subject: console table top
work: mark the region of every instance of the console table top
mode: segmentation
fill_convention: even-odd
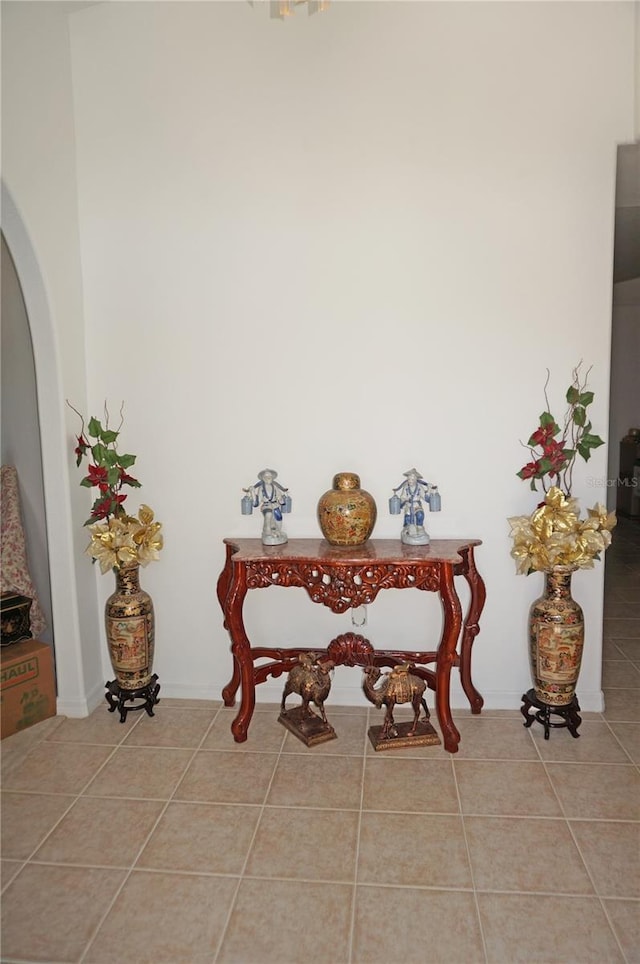
[[[230,561],[237,563],[274,560],[283,561],[321,561],[330,563],[359,565],[373,562],[403,564],[430,563],[462,563],[459,549],[481,545],[482,541],[475,539],[462,540],[458,539],[432,540],[428,546],[406,546],[398,539],[370,539],[364,545],[339,547],[330,545],[324,538],[295,538],[282,545],[264,546],[259,538],[224,538],[224,544],[236,549]]]

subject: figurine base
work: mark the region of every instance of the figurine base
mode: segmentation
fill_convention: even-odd
[[[401,532],[401,543],[408,545],[428,545],[430,542],[430,538],[423,526],[405,526]]]
[[[376,751],[391,749],[398,749],[419,746],[441,745],[441,740],[431,723],[426,720],[422,720],[418,724],[414,735],[408,735],[413,723],[409,721],[394,724],[399,736],[382,738],[382,726],[373,726],[368,729],[368,736],[373,746]]]
[[[322,719],[312,712],[304,713],[301,706],[280,714],[277,720],[307,746],[313,746],[337,738],[335,731],[330,724],[324,723]]]
[[[264,535],[261,540],[262,544],[271,546],[276,545],[286,544],[288,542],[288,538],[286,534],[282,534],[278,535],[273,534],[271,535]]]

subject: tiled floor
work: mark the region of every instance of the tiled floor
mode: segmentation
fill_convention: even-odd
[[[123,725],[102,706],[87,720],[53,719],[2,742],[2,960],[40,962],[224,962],[296,964],[471,962],[579,964],[640,961],[640,526],[621,521],[607,558],[605,714],[585,714],[578,741],[559,729],[545,742],[538,724],[526,730],[519,712],[455,713],[463,742],[455,758],[438,747],[375,753],[367,740],[368,724],[381,722],[379,710],[334,708],[329,713],[340,739],[308,750],[278,723],[276,707],[257,708],[246,745],[234,745],[229,732],[233,711],[216,704],[162,700],[153,719],[133,714]]]

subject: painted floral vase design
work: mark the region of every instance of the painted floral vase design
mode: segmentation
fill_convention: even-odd
[[[369,538],[373,530],[377,517],[377,507],[374,499],[367,491],[360,488],[360,478],[356,473],[342,472],[334,476],[333,487],[322,495],[317,505],[317,518],[324,537],[332,546],[358,546],[364,544]]]
[[[116,590],[107,600],[105,610],[105,627],[111,663],[118,683],[123,690],[137,690],[148,686],[151,682],[154,651],[154,611],[152,599],[139,585],[139,565],[133,564],[116,569]]]
[[[530,660],[536,698],[547,705],[556,706],[569,705],[574,697],[581,664],[584,640],[584,620],[582,608],[571,596],[571,577],[575,569],[570,567],[558,567],[545,573],[545,585],[544,594],[532,604],[529,616],[529,646]]]

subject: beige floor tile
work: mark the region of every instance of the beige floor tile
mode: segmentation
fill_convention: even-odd
[[[574,820],[570,822],[579,849],[592,877],[597,894],[604,897],[640,898],[640,825],[636,823]]]
[[[55,716],[47,719],[24,730],[2,739],[0,759],[2,777],[3,782],[15,768],[21,764],[30,750],[50,735],[67,719],[63,716]]]
[[[610,638],[640,638],[640,620],[632,618],[619,618],[605,617],[603,621],[604,634]]]
[[[357,886],[352,960],[353,964],[424,964],[429,961],[439,964],[484,964],[485,958],[473,894],[465,892],[426,890],[393,887]]]
[[[493,709],[485,707],[484,706],[480,714],[474,714],[469,710],[455,710],[454,712],[456,727],[459,721],[466,719],[473,721],[480,721],[488,718],[493,719],[509,719],[522,721],[522,716],[519,707],[515,707],[511,709]]]
[[[220,803],[263,804],[278,756],[270,753],[245,753],[199,750],[194,757],[175,794],[175,800]]]
[[[336,883],[329,887],[323,883],[271,880],[266,887],[264,881],[245,879],[241,883],[229,924],[217,959],[220,964],[299,964],[306,961],[315,964],[346,964],[349,958],[349,935],[354,887]]]
[[[561,816],[561,810],[541,762],[498,761],[494,762],[455,760],[454,765],[463,814],[487,814],[518,816]]]
[[[14,959],[43,962],[77,962],[125,876],[125,871],[109,869],[66,867],[27,864],[4,892],[2,903],[2,945],[3,959]]]
[[[326,704],[325,709],[329,717],[346,715],[351,716],[359,716],[368,719],[370,708],[368,704],[364,705],[344,705]]]
[[[95,709],[88,717],[80,718],[67,718],[51,733],[46,736],[47,740],[58,742],[99,744],[113,746],[120,744],[137,724],[139,720],[135,714],[128,714],[126,721],[121,723],[117,714],[109,712],[108,706],[105,702]]]
[[[612,660],[616,661],[625,660],[626,658],[624,654],[617,645],[616,641],[606,637],[603,638],[602,655],[603,660]]]
[[[71,809],[49,836],[32,858],[36,861],[94,866],[109,866],[130,867],[156,822],[164,804],[160,801],[111,799],[80,797]]]
[[[640,603],[620,602],[613,601],[609,603],[605,597],[604,614],[605,618],[633,618],[640,619]]]
[[[255,840],[252,846],[245,872],[247,876],[270,877],[347,882],[355,882],[356,852],[358,837],[359,815],[354,811],[321,810],[266,807],[263,813]]]
[[[612,689],[603,689],[605,705],[603,716],[608,722],[640,722],[640,694],[634,689]]]
[[[273,806],[355,809],[360,808],[363,764],[363,758],[341,756],[315,755],[311,749],[310,755],[283,754],[278,763],[266,802]]]
[[[115,751],[108,763],[84,792],[91,796],[134,797],[153,799],[168,799],[175,789],[193,754],[191,750],[183,749],[135,747],[120,746]]]
[[[593,894],[594,890],[565,820],[538,818],[466,817],[464,821],[476,890],[556,892],[571,894]]]
[[[602,684],[604,688],[640,689],[640,672],[628,658],[621,660],[603,660],[602,669]],[[640,657],[640,640],[638,640],[639,647],[638,657]],[[640,701],[640,693],[636,695]],[[629,655],[625,652],[625,656]]]
[[[43,742],[34,747],[20,764],[3,780],[4,788],[26,791],[79,794],[113,752],[111,747],[87,745],[77,745]]]
[[[3,858],[27,859],[68,809],[74,801],[74,796],[69,795],[26,793],[3,791],[1,795],[1,849]]]
[[[122,964],[123,960],[177,964],[209,964],[214,958],[237,885],[236,878],[144,872],[134,870],[122,890],[101,927],[86,957],[86,964]]]
[[[167,808],[136,864],[136,868],[200,873],[241,874],[260,814],[260,808],[250,806],[171,802]]]
[[[262,702],[259,698],[261,694],[259,686],[256,692],[256,702],[254,714],[264,713],[272,717],[276,720],[280,712],[280,702],[268,701]],[[226,714],[232,714],[231,718],[237,714],[240,701],[238,694],[238,700],[235,707],[223,707],[222,712]],[[281,678],[282,685],[284,688],[284,677]]]
[[[366,813],[362,813],[358,863],[358,883],[398,885],[412,887],[434,887],[471,888],[472,882],[461,817],[424,814]]]
[[[339,715],[360,716],[367,717],[369,710],[369,704],[359,705],[346,705],[332,704],[329,702],[324,706],[328,717]],[[256,702],[254,715],[260,713],[265,713],[277,720],[280,713],[281,704],[278,702]],[[291,709],[296,705],[300,705],[300,698],[293,694],[287,699],[286,708]],[[233,712],[234,716],[237,711],[237,705],[235,709],[225,708],[225,712]],[[281,679],[282,687],[284,690],[284,675]],[[318,712],[316,708],[312,706],[314,712]],[[260,691],[258,688],[257,697]]]
[[[363,808],[369,810],[384,810],[447,813],[459,813],[459,806],[452,764],[450,760],[432,760],[396,758],[393,751],[384,751],[376,756],[366,758],[363,794]]]
[[[4,890],[9,884],[24,865],[24,862],[20,860],[2,859],[0,861],[0,890]]]
[[[583,721],[578,730],[579,735],[576,739],[564,728],[552,730],[548,740],[544,740],[544,731],[542,727],[534,727],[531,732],[537,749],[543,760],[558,762],[629,763],[628,758],[611,732],[609,725],[605,722],[595,722]]]
[[[566,816],[599,819],[640,819],[640,772],[632,765],[580,764],[550,763],[546,765],[548,774],[562,804]]]
[[[140,719],[139,723],[126,738],[125,745],[134,746],[197,748],[202,741],[217,712],[213,707],[194,708],[188,707],[159,707],[152,718],[146,714]]]
[[[634,638],[632,639],[615,639],[614,642],[621,653],[626,659],[633,661],[637,664],[640,659],[640,638]],[[623,688],[625,688],[625,682],[618,684]]]
[[[607,597],[610,598],[611,602],[626,604],[636,604],[638,596],[638,591],[637,587],[629,586],[620,583],[614,587],[616,588],[606,588]]]
[[[623,964],[623,958],[600,903],[596,898],[529,895],[479,894],[478,901],[486,945],[488,964],[528,964],[532,961],[549,964]]]
[[[365,742],[367,730],[367,715],[351,715],[342,713],[327,717],[336,732],[336,739],[319,744],[312,748],[314,755],[328,754],[337,755],[353,755],[362,756],[365,748]],[[293,734],[288,731],[283,748],[284,753],[295,753],[306,752],[306,746]]]
[[[538,760],[537,753],[531,739],[530,731],[525,727],[523,717],[494,718],[484,717],[473,720],[460,720],[457,725],[461,736],[457,759],[514,760]]]
[[[640,764],[640,723],[610,723],[609,725],[613,733],[631,759],[637,764]]]
[[[231,729],[231,725],[237,713],[237,709],[231,710],[221,710],[218,714],[202,745],[202,749],[224,750],[238,752],[266,752],[275,753],[279,752],[285,739],[286,731],[282,724],[278,723],[277,713],[273,716],[267,713],[255,712],[250,725],[248,739],[242,743],[235,743]]]
[[[640,904],[636,901],[608,900],[603,904],[624,953],[628,964],[640,964]]]
[[[160,695],[159,706],[175,708],[179,707],[199,709],[210,709],[219,710],[222,706],[222,700],[218,699],[197,699],[168,697],[164,696],[161,689]]]

